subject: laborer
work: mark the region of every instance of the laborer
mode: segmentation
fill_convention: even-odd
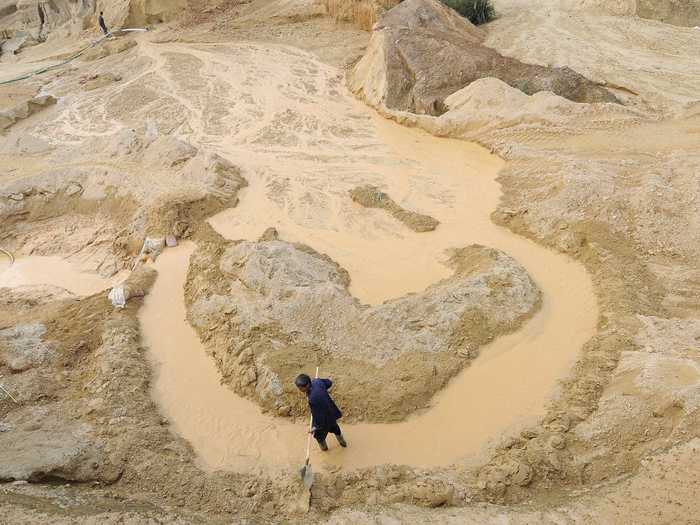
[[[106,24],[104,20],[103,13],[104,12],[100,11],[98,22],[101,29],[104,34],[107,35],[109,34]]]
[[[336,421],[341,418],[342,414],[328,392],[331,388],[333,383],[330,379],[311,379],[307,374],[299,374],[295,380],[295,384],[299,390],[307,395],[312,417],[312,432],[322,451],[328,451],[326,440],[328,433],[334,434],[339,444],[343,447],[347,447],[347,443],[342,435],[340,428]]]

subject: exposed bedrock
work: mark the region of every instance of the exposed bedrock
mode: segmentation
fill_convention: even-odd
[[[29,38],[32,44],[55,33],[66,35],[75,35],[88,28],[98,29],[97,20],[100,11],[104,10],[105,23],[110,30],[128,27],[140,27],[172,20],[187,8],[186,0],[111,0],[107,2],[97,2],[93,0],[83,0],[79,2],[70,0],[53,0],[46,2],[39,0],[0,0],[0,44],[4,39]]]

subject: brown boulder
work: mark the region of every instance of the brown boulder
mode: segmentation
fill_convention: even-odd
[[[374,106],[437,115],[445,112],[444,99],[476,80],[487,77],[494,77],[530,95],[540,91],[550,91],[575,102],[617,102],[616,97],[602,87],[567,67],[553,68],[529,64],[501,55],[495,50],[483,45],[483,32],[454,11],[437,0],[406,0],[383,16],[375,26],[368,50],[352,71],[349,78],[351,89]]]

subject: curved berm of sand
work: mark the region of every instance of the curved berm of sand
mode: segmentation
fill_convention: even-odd
[[[305,246],[289,244],[281,240],[207,245],[194,256],[186,289],[191,322],[205,340],[226,383],[239,393],[253,398],[269,410],[285,415],[303,415],[306,409],[292,382],[299,372],[319,365],[325,376],[339,378],[343,385],[336,395],[349,420],[388,421],[400,419],[429,404],[431,396],[478,354],[478,349],[498,335],[516,330],[538,308],[541,294],[528,274],[511,258],[499,251],[475,245],[454,250],[448,262],[454,274],[420,292],[372,306],[363,305],[348,292],[349,274],[330,259]]]

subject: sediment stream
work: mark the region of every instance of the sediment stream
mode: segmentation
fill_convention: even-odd
[[[433,400],[432,407],[402,423],[342,425],[351,446],[345,450],[333,445],[329,453],[317,455],[326,467],[357,468],[387,463],[427,466],[448,465],[479,453],[491,438],[497,438],[544,414],[545,402],[556,393],[557,382],[565,376],[585,341],[593,335],[598,312],[591,281],[581,265],[494,225],[488,217],[500,198],[495,177],[501,162],[474,145],[435,137],[375,118],[376,132],[396,157],[399,170],[388,166],[384,175],[389,192],[442,222],[432,234],[407,232],[401,223],[392,224],[378,211],[354,207],[353,230],[339,231],[323,223],[301,226],[283,213],[253,178],[238,207],[211,219],[217,231],[232,239],[256,239],[267,226],[274,225],[283,239],[303,242],[335,259],[351,273],[351,290],[365,302],[374,303],[422,289],[450,273],[441,263],[446,249],[476,243],[501,249],[516,258],[531,274],[544,293],[543,308],[517,333],[502,337],[482,350],[480,357]],[[242,399],[219,383],[219,374],[191,328],[185,324],[182,292],[191,245],[166,252],[156,263],[160,276],[142,311],[143,333],[156,361],[158,372],[153,395],[178,432],[191,442],[205,466],[214,469],[276,468],[295,465],[302,456],[305,438],[303,421],[297,424],[262,414],[253,403]],[[449,199],[422,197],[407,189],[407,179],[423,178]],[[370,237],[365,235],[369,221],[383,221],[383,228]],[[342,389],[342,377],[334,379]]]

